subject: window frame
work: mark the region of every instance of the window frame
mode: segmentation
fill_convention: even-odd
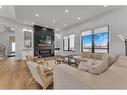
[[[94,35],[94,30],[98,29],[99,28],[107,27],[108,33],[108,43],[107,48],[103,48],[106,49],[107,49],[107,55],[109,52],[109,43],[110,39],[109,38],[109,34],[110,30],[109,29],[109,25],[104,25],[96,27],[93,29],[93,33]],[[94,48],[94,52],[92,53],[95,53],[95,48]],[[93,42],[93,47],[94,47],[94,43]],[[101,49],[103,49],[102,47]]]
[[[68,37],[69,41],[68,39],[69,42],[68,45],[69,43],[68,47],[68,51],[70,51],[74,52],[75,50],[75,34],[72,34],[68,35]],[[70,38],[69,37],[70,35],[74,35],[74,50],[71,50],[70,47]]]
[[[65,39],[64,38],[65,36],[69,37],[67,35],[64,35],[63,38],[63,51],[68,51],[69,51],[69,42],[69,38],[67,39],[68,41],[68,45],[67,43],[68,49],[66,50],[65,50],[64,45],[65,47],[64,42]]]
[[[83,52],[83,45],[82,38],[82,34],[83,32],[81,34],[81,52]],[[91,35],[93,36],[93,30],[92,29],[89,29],[85,30],[82,31],[86,31],[91,31]],[[91,54],[92,52],[92,47],[93,45],[91,47]],[[90,44],[93,44],[93,38],[92,39],[92,43]]]
[[[91,53],[94,53],[95,52],[94,41],[94,30],[98,29],[99,28],[107,27],[108,28],[108,43],[107,48],[104,49],[107,49],[107,53],[109,53],[109,48],[110,50],[109,45],[110,39],[109,38],[110,34],[109,33],[110,32],[109,25],[102,25],[104,26],[99,26],[92,29],[82,30],[84,31],[88,31],[91,30],[92,34],[92,48]],[[83,32],[81,34],[81,52],[83,52],[83,47],[82,38],[82,34]],[[102,47],[101,49],[103,49]]]

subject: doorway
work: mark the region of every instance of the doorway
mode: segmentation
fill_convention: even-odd
[[[15,42],[15,36],[9,36],[9,48],[8,46],[9,50],[8,48],[9,52],[8,57],[15,57],[15,45],[16,47]]]

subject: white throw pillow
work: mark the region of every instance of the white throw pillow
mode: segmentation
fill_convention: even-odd
[[[108,59],[103,61],[97,60],[93,61],[94,64],[96,64],[88,68],[90,69],[87,71],[93,74],[99,74],[105,71],[109,65],[108,63]]]

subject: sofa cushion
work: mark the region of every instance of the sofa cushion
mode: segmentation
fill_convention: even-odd
[[[97,60],[98,59],[97,54],[93,53],[92,54],[92,58]]]
[[[93,60],[91,59],[87,61],[81,61],[78,67],[78,69],[86,71],[90,70],[89,69],[89,68],[93,62]]]
[[[96,65],[91,66],[88,71],[89,72],[93,74],[99,74],[105,71],[109,65],[108,63],[108,59],[103,61],[99,60],[96,60],[92,62]]]
[[[88,71],[89,67],[83,63],[86,63],[83,61],[81,61],[78,67],[78,69],[86,71]]]
[[[102,61],[108,58],[109,56],[109,54],[103,54],[101,59]]]
[[[108,58],[109,63],[108,61],[109,65],[111,65],[116,61],[119,56],[114,54],[109,54],[109,60]]]
[[[119,55],[113,54],[103,54],[102,57],[101,61],[102,60],[106,60],[108,57],[108,61],[109,65],[111,65],[118,59]]]
[[[92,58],[96,60],[101,60],[102,58],[102,54],[98,53],[92,53]]]
[[[104,54],[98,54],[98,60],[101,60],[102,59],[102,55]]]
[[[93,53],[88,52],[84,52],[83,54],[82,52],[82,57],[87,58],[91,58],[92,54]]]

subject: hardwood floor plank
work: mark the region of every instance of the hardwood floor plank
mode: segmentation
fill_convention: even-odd
[[[29,82],[32,78],[32,76],[28,68],[27,67],[26,62],[24,61],[14,61],[14,58],[7,58],[3,61],[0,61],[0,89],[41,89],[43,88],[35,81],[33,81],[29,88],[27,88],[27,86]]]

